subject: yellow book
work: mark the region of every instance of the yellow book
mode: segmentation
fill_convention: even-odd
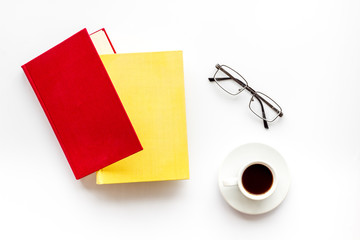
[[[97,184],[107,184],[133,182],[156,181],[189,179],[189,167],[186,123],[183,60],[182,51],[169,51],[167,52],[139,53],[102,55],[101,58],[141,142],[143,150],[111,165],[97,172]]]

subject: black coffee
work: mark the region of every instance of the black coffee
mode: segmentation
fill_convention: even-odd
[[[267,167],[261,164],[254,164],[248,167],[247,167],[242,176],[242,183],[246,191],[247,191],[252,194],[256,194],[257,195],[266,193],[271,187],[273,183],[273,176],[271,170]]]

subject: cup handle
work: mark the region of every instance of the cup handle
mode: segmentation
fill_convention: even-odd
[[[226,178],[228,179],[224,179],[223,182],[223,186],[226,187],[230,187],[238,185],[238,178]]]

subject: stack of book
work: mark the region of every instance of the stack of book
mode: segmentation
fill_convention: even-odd
[[[22,66],[25,73],[48,119],[74,174],[77,180],[97,171],[96,182],[101,184],[189,179],[189,165],[186,126],[183,60],[181,51],[117,54],[104,28],[90,35],[85,28],[79,32]]]

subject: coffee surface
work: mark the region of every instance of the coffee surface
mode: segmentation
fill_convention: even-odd
[[[242,183],[246,191],[247,191],[252,194],[256,194],[257,195],[266,193],[271,187],[273,183],[273,176],[271,170],[267,167],[261,164],[254,164],[245,169],[244,173],[243,171],[242,179]]]

